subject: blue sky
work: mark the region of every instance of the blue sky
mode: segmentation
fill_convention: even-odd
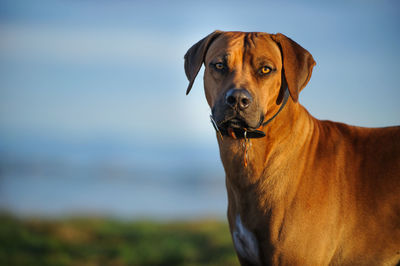
[[[209,1],[12,1],[0,0],[0,152],[3,157],[13,153],[34,159],[39,154],[50,156],[65,151],[69,146],[77,147],[75,153],[86,153],[85,149],[92,150],[91,154],[113,152],[118,160],[129,154],[131,160],[153,160],[156,153],[160,153],[156,167],[169,164],[175,159],[175,165],[194,163],[187,158],[192,156],[205,161],[221,172],[214,132],[209,120],[209,110],[203,94],[202,73],[198,78],[189,96],[185,96],[187,82],[183,68],[183,56],[189,47],[215,29],[226,30],[277,32],[286,34],[312,53],[317,63],[310,82],[300,95],[300,102],[317,118],[334,120],[356,125],[374,127],[400,124],[400,90],[398,80],[400,76],[400,5],[398,1]]]
[[[400,95],[397,79],[400,73],[398,48],[400,43],[399,34],[399,4],[395,1],[347,1],[324,4],[318,1],[297,2],[293,1],[257,1],[246,3],[231,1],[202,1],[195,3],[176,1],[34,1],[2,1],[1,8],[0,76],[2,81],[0,103],[0,126],[4,135],[23,131],[44,134],[57,134],[80,138],[100,134],[130,138],[142,136],[146,130],[151,138],[163,135],[179,138],[208,142],[212,134],[208,120],[208,110],[202,94],[202,81],[200,76],[191,95],[185,98],[186,79],[183,70],[183,55],[192,44],[215,29],[232,30],[282,32],[294,39],[313,54],[317,64],[309,86],[302,93],[300,102],[317,117],[366,126],[381,126],[398,124],[400,120],[400,105],[396,102]]]
[[[201,1],[194,3],[178,1],[1,1],[0,75],[1,79],[0,124],[3,134],[26,131],[82,137],[90,137],[94,134],[119,135],[123,137],[140,136],[147,130],[155,134],[195,139],[209,143],[203,138],[212,136],[208,119],[208,110],[202,94],[202,79],[198,79],[191,95],[185,98],[186,78],[183,71],[183,55],[191,45],[215,29],[230,30],[281,32],[291,37],[312,53],[317,63],[311,82],[301,95],[300,102],[317,117],[366,126],[382,126],[400,123],[399,91],[397,79],[400,73],[398,48],[400,44],[399,31],[399,4],[395,1],[341,1],[324,4],[318,1],[297,2],[293,1],[254,1],[247,3],[231,1]]]

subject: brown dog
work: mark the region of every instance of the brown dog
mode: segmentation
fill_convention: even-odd
[[[310,53],[292,40],[281,34],[230,32],[215,31],[190,48],[185,56],[185,71],[189,81],[188,94],[203,63],[205,67],[204,82],[206,98],[212,110],[212,119],[217,132],[220,154],[226,174],[226,184],[228,195],[228,216],[233,242],[241,264],[246,265],[393,265],[399,262],[400,256],[400,127],[378,128],[364,128],[315,119],[298,102],[298,94],[308,83],[315,63]]]

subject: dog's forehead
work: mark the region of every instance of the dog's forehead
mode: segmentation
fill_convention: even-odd
[[[224,32],[211,44],[209,48],[205,58],[205,62],[208,62],[216,58],[220,57],[224,57],[228,55],[232,58],[243,58],[243,53],[250,54],[254,57],[264,57],[268,58],[276,63],[281,62],[281,53],[279,47],[276,42],[272,40],[269,33],[251,32]]]

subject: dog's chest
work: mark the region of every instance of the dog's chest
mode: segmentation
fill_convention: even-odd
[[[256,238],[254,234],[247,229],[243,224],[241,220],[240,215],[236,215],[235,228],[232,235],[235,248],[240,257],[252,263],[257,265],[260,263],[259,258],[259,252],[258,243]]]

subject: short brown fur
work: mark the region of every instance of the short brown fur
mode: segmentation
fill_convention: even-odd
[[[190,82],[189,91],[202,64],[206,65],[204,79],[206,99],[213,110],[222,108],[224,95],[229,88],[246,88],[254,98],[254,109],[243,116],[250,124],[255,123],[258,111],[267,119],[277,111],[282,97],[282,91],[287,83],[291,98],[280,114],[269,124],[262,129],[267,136],[259,139],[251,139],[252,145],[248,153],[249,160],[247,168],[243,164],[244,152],[242,139],[236,140],[227,136],[222,140],[218,138],[221,159],[226,173],[226,184],[228,196],[228,218],[231,232],[235,231],[235,216],[240,215],[244,226],[256,236],[259,249],[259,265],[395,265],[400,260],[400,127],[376,128],[365,128],[314,119],[298,101],[299,92],[308,84],[315,63],[310,53],[292,40],[281,34],[230,32],[216,31],[194,45],[185,56],[185,71]],[[257,67],[257,58],[265,58],[275,69],[267,78],[260,78],[255,71]],[[216,73],[210,65],[216,57],[227,54],[227,70],[225,74]],[[238,256],[243,265],[250,265],[248,259]]]

